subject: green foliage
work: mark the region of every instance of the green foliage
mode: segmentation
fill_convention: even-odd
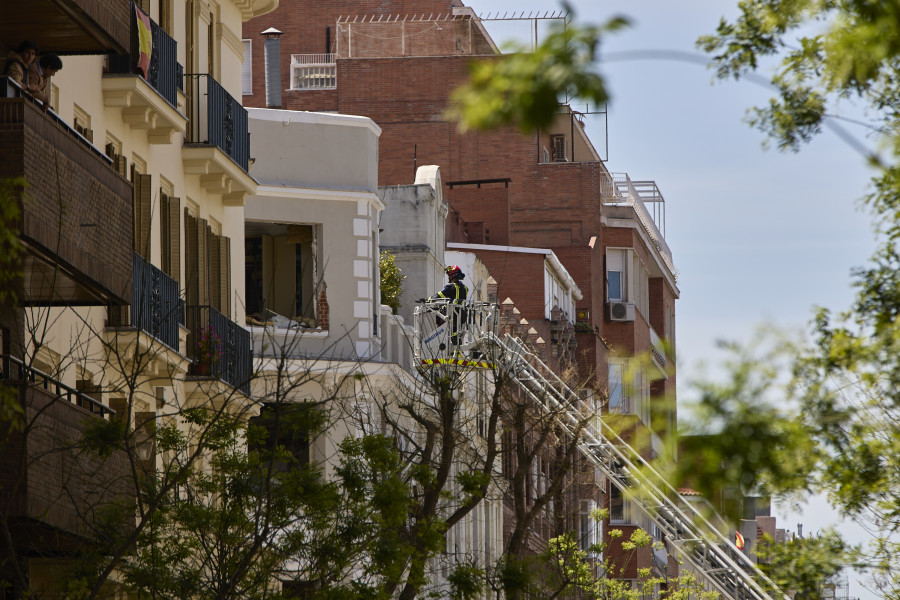
[[[532,51],[520,44],[510,44],[506,49],[508,53],[496,58],[472,62],[470,66],[470,81],[453,91],[447,118],[458,123],[460,130],[487,129],[514,124],[523,132],[545,129],[553,122],[561,101],[576,98],[587,100],[598,106],[607,101],[609,96],[604,79],[595,69],[602,36],[627,26],[627,19],[617,17],[600,26],[578,25],[567,20],[565,25],[556,25],[547,37]],[[571,8],[564,4],[565,9],[572,15]]]
[[[819,535],[802,538],[796,537],[783,543],[776,543],[768,534],[757,547],[760,567],[780,589],[795,591],[798,597],[813,598],[821,597],[823,583],[840,572],[843,566],[849,562],[848,548],[838,534],[832,530],[826,530]]]
[[[895,2],[836,2],[812,0],[744,0],[739,3],[740,15],[732,22],[722,20],[715,34],[699,39],[699,47],[712,54],[718,77],[741,78],[765,64],[778,64],[772,81],[777,93],[766,108],[753,111],[750,122],[770,135],[781,148],[795,150],[819,132],[827,119],[848,104],[864,111],[878,153],[866,149],[867,160],[877,170],[865,203],[872,209],[881,244],[868,267],[855,272],[856,302],[847,312],[834,316],[821,309],[814,318],[814,346],[799,353],[791,366],[792,382],[781,398],[784,414],[769,414],[771,423],[761,435],[776,431],[768,441],[783,444],[792,455],[798,452],[810,454],[805,480],[771,468],[768,475],[750,475],[750,480],[766,479],[772,490],[806,489],[823,492],[844,514],[866,519],[874,536],[866,552],[856,558],[872,566],[884,597],[900,597],[900,580],[894,573],[900,550],[896,536],[900,526],[900,438],[896,424],[900,418],[900,263],[897,248],[900,229],[900,6]],[[746,422],[759,434],[756,415],[728,409],[723,419],[737,427]],[[808,561],[830,555],[825,549],[837,550],[829,535],[809,552]],[[715,395],[727,406],[746,389],[718,390]],[[805,573],[799,565],[783,561],[783,570]],[[768,459],[758,465],[748,460],[746,470],[767,469]],[[755,364],[745,371],[761,372],[762,364]],[[784,429],[798,430],[797,435],[783,436]]]
[[[385,251],[381,251],[379,259],[381,300],[381,304],[388,306],[392,309],[393,314],[397,314],[400,306],[400,301],[403,290],[403,281],[407,278],[402,273],[395,261],[395,257],[392,253]]]
[[[450,596],[451,600],[474,600],[481,597],[483,593],[485,585],[485,572],[476,566],[462,564],[455,567],[448,577],[451,589]]]
[[[782,336],[763,345],[763,338],[745,348],[732,344],[721,344],[729,354],[725,363],[728,380],[722,383],[699,381],[694,384],[700,396],[692,406],[692,419],[682,437],[682,450],[674,479],[680,485],[695,489],[713,501],[723,497],[728,489],[744,493],[763,491],[809,491],[812,486],[811,475],[816,466],[820,451],[811,438],[811,434],[788,404],[783,402],[787,382],[779,377],[779,366],[785,368],[797,350],[797,346]],[[730,519],[736,522],[741,516],[737,504],[722,506]]]

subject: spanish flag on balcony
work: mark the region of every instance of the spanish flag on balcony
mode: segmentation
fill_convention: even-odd
[[[152,33],[150,16],[146,15],[136,4],[134,5],[135,11],[137,28],[139,55],[137,59],[136,69],[146,80],[149,75],[150,60],[152,52]]]
[[[744,538],[740,532],[736,531],[735,534],[735,543],[736,547],[740,550],[744,550],[745,542]]]

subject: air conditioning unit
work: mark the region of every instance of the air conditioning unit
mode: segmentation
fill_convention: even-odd
[[[635,320],[634,303],[618,302],[610,302],[606,304],[607,312],[607,319],[610,321],[618,321],[629,322]]]

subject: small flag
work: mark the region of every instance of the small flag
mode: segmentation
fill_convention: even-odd
[[[147,80],[149,74],[150,60],[152,52],[152,33],[150,17],[143,12],[136,4],[135,9],[137,28],[139,47],[139,55],[136,66],[137,71]]]
[[[745,545],[745,541],[744,538],[741,533],[736,531],[735,534],[735,544],[739,550],[743,550]]]

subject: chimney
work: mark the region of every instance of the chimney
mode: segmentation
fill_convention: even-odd
[[[264,45],[265,67],[266,103],[267,108],[281,108],[282,103],[281,92],[280,47],[280,36],[284,33],[272,27],[262,32],[265,39]]]

